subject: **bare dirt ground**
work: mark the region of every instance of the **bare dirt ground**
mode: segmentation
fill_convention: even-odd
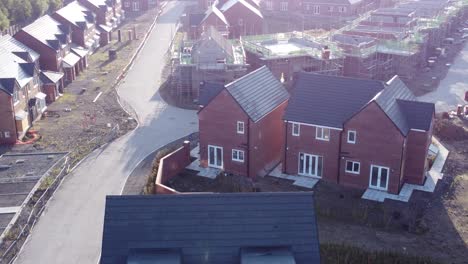
[[[113,32],[113,41],[106,46],[100,48],[88,58],[88,68],[78,76],[74,82],[65,87],[63,95],[55,102],[49,105],[47,110],[42,119],[34,123],[32,129],[37,130],[41,136],[40,140],[30,145],[16,145],[10,151],[32,151],[37,150],[46,151],[72,151],[70,157],[73,165],[94,149],[134,129],[138,123],[128,113],[124,111],[119,103],[118,96],[114,88],[121,73],[136,51],[157,14],[158,9],[153,9],[137,17],[127,18],[121,26],[122,34],[122,42],[117,42],[117,32]],[[129,42],[127,32],[132,29],[136,30],[137,39]],[[113,60],[108,59],[108,49],[117,49],[117,58]]]
[[[446,163],[444,171],[444,177],[438,184],[434,193],[415,192],[408,204],[390,201],[375,206],[384,208],[383,213],[391,215],[388,226],[372,226],[373,221],[369,219],[360,223],[356,221],[343,221],[339,218],[319,216],[319,230],[321,243],[329,242],[350,244],[372,250],[389,250],[407,254],[416,254],[422,256],[427,256],[444,263],[467,263],[468,259],[468,192],[468,137],[467,122],[462,122],[457,118],[453,120],[438,120],[434,133],[451,152]],[[316,195],[320,197],[320,190],[318,190]],[[375,208],[369,212],[376,212]]]

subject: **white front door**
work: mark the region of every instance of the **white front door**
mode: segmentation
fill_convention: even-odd
[[[222,147],[208,145],[208,165],[211,167],[219,168],[222,169],[223,167],[223,151]]]
[[[320,156],[309,154],[303,153],[299,153],[299,175],[321,177],[322,175],[322,168],[323,158]]]
[[[371,165],[369,187],[372,188],[386,191],[388,188],[389,168],[387,167],[377,166],[375,165]]]

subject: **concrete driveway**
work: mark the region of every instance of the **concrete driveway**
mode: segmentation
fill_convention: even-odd
[[[160,75],[163,64],[163,58],[170,44],[171,34],[174,34],[176,22],[182,13],[186,2],[171,2],[166,7],[163,13],[134,65],[118,89],[122,98],[132,105],[137,112],[141,123],[139,128],[108,145],[104,148],[94,152],[72,173],[67,177],[48,204],[46,209],[18,257],[15,263],[45,263],[49,264],[80,263],[97,263],[100,253],[105,200],[105,196],[109,194],[120,194],[127,177],[139,161],[154,150],[174,140],[197,130],[198,125],[195,111],[182,110],[168,105],[163,101],[157,92],[160,82]]]
[[[468,103],[464,99],[465,94],[468,90],[468,45],[465,45],[463,49],[452,64],[445,78],[440,83],[436,90],[420,97],[419,100],[429,102],[435,103],[436,112],[443,112],[453,110],[455,110],[458,104],[464,104]]]

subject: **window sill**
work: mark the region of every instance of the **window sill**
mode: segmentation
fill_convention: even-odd
[[[360,175],[360,172],[357,172],[345,170],[345,172],[349,174]]]

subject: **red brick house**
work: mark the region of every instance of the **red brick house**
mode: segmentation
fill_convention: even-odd
[[[78,0],[78,2],[87,8],[95,14],[96,20],[96,24],[97,28],[100,33],[100,45],[103,46],[107,45],[112,39],[112,30],[118,26],[121,22],[122,14],[119,14],[115,11],[121,10],[120,5],[120,1],[114,0]]]
[[[99,37],[98,33],[96,29],[95,21],[95,17],[94,13],[84,6],[77,1],[73,1],[73,2],[58,10],[52,15],[53,18],[62,24],[71,27],[71,39],[73,43],[85,48],[91,50],[91,51],[99,47]]]
[[[205,16],[202,20],[199,25],[198,34],[196,35],[200,36],[200,34],[208,29],[208,28],[213,27],[224,36],[227,37],[229,34],[229,24],[226,18],[222,12],[215,6],[214,5],[209,8],[205,14]]]
[[[27,62],[34,63],[36,68],[39,69],[40,67],[39,61],[40,55],[32,49],[28,47],[14,38],[9,35],[0,36],[0,48],[10,52],[23,60]],[[58,97],[60,92],[63,92],[63,73],[59,72],[43,71],[40,73],[40,77],[42,84],[42,90],[46,95],[46,102],[49,103],[53,102]],[[48,75],[50,77],[43,78]]]
[[[60,23],[48,15],[44,15],[29,25],[23,28],[13,36],[14,38],[40,54],[40,69],[43,70],[58,72],[63,72],[65,75],[65,83],[69,83],[72,82],[80,71],[80,57],[71,51],[72,44],[71,41],[71,28]]]
[[[209,96],[213,99],[203,102],[207,103],[199,111],[200,164],[204,167],[214,167],[236,175],[244,175],[254,179],[257,175],[264,176],[280,162],[284,136],[283,121],[281,120],[289,95],[283,86],[266,67],[262,67],[228,84],[214,96]]]
[[[298,13],[312,17],[346,17],[355,16],[366,11],[370,10],[373,1],[367,0],[314,0],[264,0],[260,1],[260,10],[268,15],[281,14],[289,14]]]
[[[245,0],[230,0],[224,3],[220,2],[218,6],[219,10],[223,13],[229,25],[230,38],[237,38],[243,35],[257,35],[263,33],[263,16],[258,7],[254,5],[250,2]]]
[[[154,0],[122,0],[123,9],[124,9],[126,13],[138,13],[143,12],[147,10],[152,6],[156,6],[158,1]]]
[[[45,99],[46,95],[40,90],[39,72],[34,62],[26,62],[9,51],[5,49],[0,48],[0,121],[0,144],[11,144],[15,143],[17,139],[21,139],[35,120],[38,119],[47,108]]]
[[[398,194],[403,183],[424,184],[427,167],[426,158],[431,141],[434,112],[434,104],[418,102],[406,85],[396,76],[386,83],[379,81],[320,75],[309,73],[299,73],[293,88],[293,94],[284,115],[286,139],[283,160],[283,171],[288,174],[317,177],[326,181],[361,189],[371,188]]]

